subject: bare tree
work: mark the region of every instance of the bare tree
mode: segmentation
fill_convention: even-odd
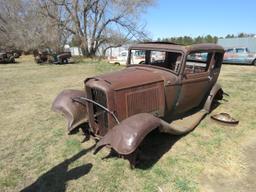
[[[69,37],[70,33],[64,30],[61,25],[56,25],[51,18],[43,16],[40,12],[41,12],[41,8],[36,1],[22,0],[2,0],[0,7],[0,46],[3,48],[8,48],[8,47],[21,49],[25,50],[29,50],[38,48],[43,47],[51,47],[57,51],[61,49],[65,42]],[[55,13],[56,19],[59,14],[57,7],[52,6],[51,11]]]
[[[102,44],[107,44],[107,47],[119,45],[131,38],[140,39],[146,38],[143,25],[140,25],[140,15],[148,6],[152,4],[154,0],[40,0],[39,2],[42,9],[42,13],[50,18],[58,26],[63,27],[61,28],[75,36],[80,47],[85,56],[94,56]],[[58,11],[52,9],[52,7],[57,7]],[[56,12],[61,13],[56,15]]]
[[[6,46],[12,46],[12,39],[13,39],[17,38],[17,34],[14,34],[14,29],[17,25],[16,26],[18,17],[14,14],[20,12],[22,8],[20,2],[16,1],[10,1],[3,0],[0,5],[0,31],[1,43],[1,47]]]

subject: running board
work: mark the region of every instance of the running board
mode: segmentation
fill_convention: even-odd
[[[208,112],[205,110],[203,109],[189,116],[173,121],[169,124],[167,122],[163,121],[161,121],[161,125],[160,130],[162,132],[168,133],[176,135],[181,135],[189,132],[193,130],[200,122]]]

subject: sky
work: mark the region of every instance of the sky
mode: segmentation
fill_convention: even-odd
[[[241,32],[250,33],[256,33],[256,0],[156,0],[156,3],[147,10],[142,17],[151,38],[156,39],[158,38],[183,36],[187,35],[193,37],[205,35],[214,35],[220,37],[224,37],[228,34],[234,34],[236,35]]]

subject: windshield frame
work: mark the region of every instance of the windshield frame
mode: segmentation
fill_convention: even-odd
[[[185,54],[182,50],[172,49],[164,49],[158,48],[160,49],[154,48],[155,49],[149,48],[131,48],[128,50],[127,67],[136,67],[140,66],[154,68],[164,70],[172,73],[178,76],[181,72],[184,64]],[[180,65],[178,70],[177,72],[173,70],[167,68],[154,65],[146,64],[131,64],[131,61],[132,51],[150,51],[150,57],[152,51],[167,52],[180,53],[181,55]]]

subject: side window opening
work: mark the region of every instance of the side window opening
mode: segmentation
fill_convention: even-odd
[[[244,53],[245,51],[245,49],[243,48],[236,48],[236,53]]]
[[[120,56],[125,57],[127,57],[127,52],[122,52],[121,51]]]
[[[144,50],[131,50],[130,60],[130,64],[140,64],[145,63],[145,62],[147,58],[147,52]]]
[[[208,71],[209,66],[211,61],[212,55],[212,53],[206,52],[191,52],[187,57],[187,59],[185,67],[184,74],[191,74],[202,73]]]
[[[229,53],[234,53],[234,49],[228,49],[224,52]]]

